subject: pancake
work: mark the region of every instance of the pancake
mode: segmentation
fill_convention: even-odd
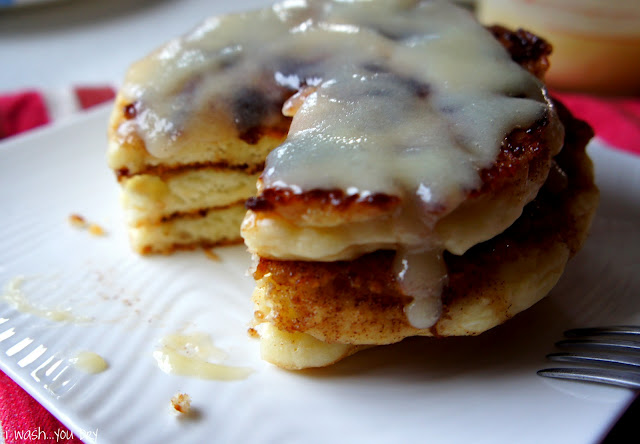
[[[394,343],[411,336],[474,336],[501,324],[545,297],[559,279],[569,258],[577,253],[585,240],[599,199],[599,193],[594,183],[592,163],[585,152],[585,146],[594,133],[585,122],[575,119],[562,105],[557,104],[566,130],[564,149],[554,159],[553,169],[535,200],[525,207],[522,215],[512,226],[496,237],[474,246],[461,256],[445,253],[449,281],[442,293],[443,309],[438,321],[428,329],[417,329],[408,322],[404,309],[412,300],[399,288],[393,266],[395,250],[383,250],[364,255],[352,261],[324,262],[282,261],[260,258],[254,273],[257,284],[253,297],[256,309],[254,322],[261,327],[261,351],[265,359],[281,367],[291,369],[326,366],[369,346]]]

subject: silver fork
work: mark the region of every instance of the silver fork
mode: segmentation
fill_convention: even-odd
[[[553,361],[580,364],[580,367],[562,367],[543,369],[536,373],[541,376],[555,378],[604,383],[639,390],[640,386],[640,326],[609,326],[603,327],[581,328],[569,330],[564,333],[568,339],[557,342],[555,346],[568,351],[550,354],[546,357]]]

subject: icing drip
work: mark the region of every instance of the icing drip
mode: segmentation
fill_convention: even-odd
[[[408,320],[415,328],[427,328],[433,325],[439,319],[442,309],[441,293],[447,281],[447,271],[442,256],[442,252],[438,250],[431,250],[413,253],[405,250],[399,250],[396,254],[394,269],[398,277],[398,283],[405,294],[414,296],[414,300],[404,308]]]

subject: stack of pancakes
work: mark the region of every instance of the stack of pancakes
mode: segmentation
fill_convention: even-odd
[[[477,25],[466,12],[440,0],[354,3],[314,0],[280,3],[264,10],[210,19],[191,33],[169,43],[131,68],[112,114],[109,161],[121,182],[133,247],[140,252],[169,252],[176,248],[238,242],[243,216],[242,235],[256,262],[255,325],[260,335],[263,359],[285,368],[294,369],[328,365],[365,347],[396,342],[408,336],[475,335],[500,324],[545,296],[558,280],[567,261],[583,244],[599,197],[585,147],[592,134],[590,128],[549,99],[542,83],[551,46],[530,33],[495,27],[488,30]]]

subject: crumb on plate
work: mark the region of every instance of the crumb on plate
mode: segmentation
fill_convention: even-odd
[[[79,228],[86,228],[87,224],[86,220],[81,216],[77,214],[73,213],[75,214],[71,214],[68,218],[69,223],[73,226]]]
[[[95,236],[102,236],[106,235],[106,231],[99,225],[95,223],[91,223],[87,221],[84,217],[78,214],[74,213],[69,215],[68,220],[70,225],[79,229],[88,229],[89,233]]]
[[[171,404],[173,409],[177,412],[187,415],[189,414],[191,407],[191,399],[189,395],[181,393],[177,393],[171,400]]]

